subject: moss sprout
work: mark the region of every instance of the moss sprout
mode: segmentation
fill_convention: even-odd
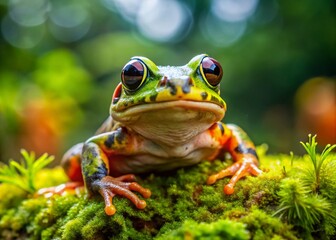
[[[281,199],[280,209],[274,214],[279,216],[285,218],[292,223],[298,225],[302,226],[306,230],[310,231],[314,230],[314,226],[324,219],[329,217],[334,219],[334,216],[330,214],[332,211],[332,205],[327,199],[315,194],[310,194],[310,191],[303,184],[299,179],[287,179],[282,181],[281,188],[279,195]]]
[[[316,139],[316,135],[313,136],[309,135],[309,142],[305,143],[301,142],[301,144],[305,149],[313,165],[313,170],[308,169],[304,179],[306,183],[312,186],[312,191],[314,192],[318,192],[319,190],[321,179],[321,172],[322,166],[325,161],[329,156],[330,152],[335,148],[336,148],[336,144],[332,145],[330,144],[326,145],[324,149],[320,155],[317,154],[316,149],[317,144]]]
[[[280,200],[280,204],[278,209],[274,214],[294,225],[302,228],[305,234],[313,232],[324,232],[326,237],[330,237],[336,233],[336,212],[335,208],[336,204],[336,186],[335,188],[336,178],[335,170],[336,164],[336,156],[331,152],[336,146],[328,144],[319,156],[316,151],[317,142],[316,141],[316,136],[309,135],[309,141],[306,143],[301,143],[307,152],[308,155],[302,159],[304,163],[299,164],[296,160],[291,165],[291,170],[286,178],[281,181],[279,194]]]

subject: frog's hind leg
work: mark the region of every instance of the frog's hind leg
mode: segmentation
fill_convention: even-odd
[[[84,183],[81,168],[82,156],[83,142],[74,146],[67,151],[64,155],[62,159],[61,164],[65,172],[69,178],[70,182],[56,186],[47,188],[40,189],[37,193],[37,195],[42,195],[46,197],[50,197],[56,194],[61,195],[64,193],[69,193],[74,192],[84,186]]]
[[[62,159],[61,164],[65,172],[71,181],[76,182],[80,182],[84,183],[81,168],[82,159],[82,155],[83,143],[80,143],[75,145],[67,151],[64,155]]]

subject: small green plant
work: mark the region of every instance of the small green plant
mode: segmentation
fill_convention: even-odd
[[[321,181],[326,177],[321,170],[324,162],[329,157],[331,152],[336,146],[328,144],[319,156],[316,151],[317,142],[316,141],[316,136],[307,135],[309,139],[307,143],[301,142],[307,153],[314,167],[309,166],[302,169],[298,169],[301,173],[294,176],[290,176],[282,180],[279,193],[278,194],[280,198],[280,205],[278,210],[272,216],[278,216],[297,226],[300,226],[308,232],[315,231],[322,227],[321,223],[325,224],[324,228],[329,225],[335,227],[336,219],[333,203],[333,201],[329,198],[324,197],[319,190]],[[291,152],[291,165],[293,165],[293,155]]]
[[[45,153],[37,159],[35,157],[35,153],[33,152],[28,153],[26,150],[21,150],[21,154],[23,158],[20,163],[13,160],[10,160],[9,164],[4,166],[0,167],[0,182],[14,185],[30,193],[34,193],[36,190],[35,183],[36,173],[47,165],[54,160],[54,156],[49,156]]]
[[[276,215],[281,218],[286,219],[291,223],[298,225],[309,231],[314,230],[314,224],[318,223],[322,220],[328,218],[334,218],[334,216],[330,215],[332,211],[332,204],[326,199],[316,194],[311,194],[310,190],[299,180],[299,179],[288,178],[283,180],[278,194],[280,197],[280,205],[278,210],[272,215]]]
[[[323,164],[328,157],[331,151],[335,148],[336,148],[336,144],[332,145],[330,144],[326,145],[324,149],[320,155],[319,156],[316,152],[316,148],[317,144],[316,140],[316,136],[315,134],[312,138],[311,134],[308,135],[309,140],[310,141],[306,143],[300,142],[305,149],[312,163],[314,168],[313,171],[309,170],[307,172],[305,180],[308,185],[311,185],[313,193],[314,192],[318,192],[319,190],[321,179],[321,168]]]

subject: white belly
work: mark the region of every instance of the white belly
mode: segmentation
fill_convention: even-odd
[[[111,159],[110,166],[113,172],[117,172],[121,174],[134,173],[160,172],[193,165],[198,163],[203,160],[208,160],[218,154],[218,150],[213,148],[201,148],[190,152],[185,156],[178,156],[180,157],[172,156],[155,156],[151,154],[141,154],[126,156],[119,156],[115,159]]]
[[[170,137],[171,141],[166,141],[163,143],[155,139],[144,138],[139,135],[135,135],[133,143],[132,151],[125,151],[111,157],[109,162],[111,171],[122,174],[133,173],[140,173],[164,171],[196,164],[203,160],[213,160],[217,155],[221,148],[220,143],[214,140],[214,138],[210,135],[208,131],[202,131],[202,132],[187,139],[175,137]]]

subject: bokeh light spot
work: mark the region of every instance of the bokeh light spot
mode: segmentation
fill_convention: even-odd
[[[53,36],[57,39],[64,42],[73,42],[78,40],[82,38],[87,34],[90,29],[91,25],[91,18],[86,18],[84,22],[81,23],[81,24],[74,27],[64,27],[53,24],[49,24],[49,29]]]
[[[49,29],[52,34],[59,40],[66,42],[71,42],[76,41],[83,37],[90,29],[92,20],[87,8],[81,4],[73,2],[68,4],[64,4],[61,0],[60,2],[56,2],[52,4],[52,9],[49,14],[51,21],[49,25]]]
[[[211,8],[211,11],[220,19],[231,22],[242,21],[253,15],[258,4],[258,0],[213,0]]]
[[[47,17],[46,18],[46,14],[49,8],[49,3],[45,0],[10,0],[8,4],[8,11],[10,16],[16,23],[21,25],[30,27],[39,25],[45,22]]]
[[[216,16],[208,14],[201,23],[201,30],[205,38],[209,39],[209,42],[216,46],[223,47],[229,46],[239,40],[243,35],[246,29],[246,21],[228,22],[217,18]]]
[[[177,1],[173,0],[167,1],[162,1],[155,0],[144,2],[139,11],[137,20],[136,24],[140,32],[147,37],[153,40],[165,42],[166,41],[179,40],[186,36],[190,29],[193,23],[192,15],[189,9],[184,5]]]
[[[51,20],[56,24],[62,27],[65,27],[69,28],[77,26],[81,24],[87,19],[89,15],[87,11],[82,5],[74,3],[70,3],[72,4],[53,4],[51,10],[49,14]]]
[[[44,24],[36,26],[28,27],[22,26],[13,21],[8,15],[3,18],[1,25],[1,30],[3,35],[7,42],[16,47],[26,49],[35,47],[42,39],[44,35],[45,31],[45,27]]]
[[[156,0],[145,0],[141,1],[137,0],[114,0],[114,3],[116,8],[125,20],[130,21],[128,22],[134,23],[137,15],[141,6],[142,6],[148,2],[154,1]],[[108,5],[112,6],[112,2]]]

